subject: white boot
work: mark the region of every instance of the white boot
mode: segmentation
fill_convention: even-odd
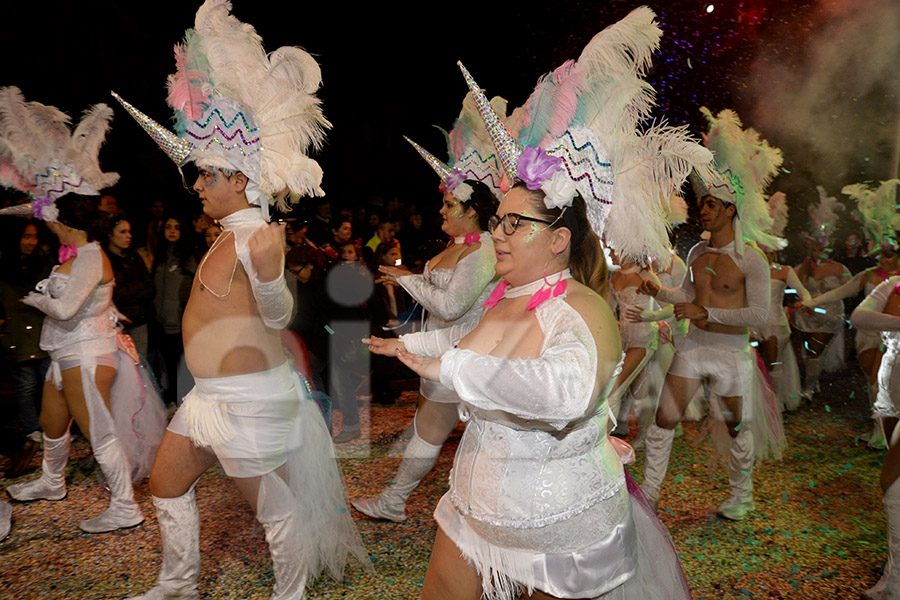
[[[130,466],[117,438],[113,437],[101,447],[94,449],[94,456],[99,464],[106,478],[107,485],[111,494],[110,504],[106,511],[97,517],[79,522],[79,528],[89,533],[102,533],[135,526],[143,522],[144,517],[140,508],[134,500]]]
[[[175,498],[153,498],[159,524],[163,550],[163,558],[157,585],[143,595],[131,598],[130,600],[195,600],[199,598],[197,586],[200,570],[199,539],[199,515],[192,487],[186,494]]]
[[[296,517],[290,515],[283,519],[271,522],[263,523],[273,563],[273,570],[275,578],[275,585],[270,600],[303,600],[306,578],[303,572],[306,565],[301,564],[300,559],[303,555],[303,549],[298,547],[300,540],[293,526],[293,521]]]
[[[876,600],[892,600],[900,597],[900,479],[894,481],[884,494],[883,499],[887,521],[888,556],[884,569],[884,574],[876,585],[862,593],[865,597]]]
[[[806,375],[802,395],[811,401],[814,394],[819,391],[819,379],[822,367],[822,357],[813,357],[807,356],[805,361],[806,367]]]
[[[729,499],[718,508],[718,514],[728,519],[738,521],[744,519],[749,512],[754,509],[752,473],[754,457],[753,452],[753,438],[748,426],[743,426],[737,436],[731,439],[729,462],[729,481],[731,490]]]
[[[372,518],[401,522],[406,519],[405,507],[407,499],[411,492],[432,469],[437,460],[441,446],[428,443],[414,431],[413,435],[408,444],[402,460],[394,479],[394,483],[386,489],[376,498],[369,498],[351,501],[352,506],[364,514]]]
[[[641,488],[655,512],[658,508],[660,489],[666,474],[674,437],[674,430],[664,429],[654,423],[647,428],[645,447],[645,463],[644,478]]]
[[[43,499],[48,500],[61,500],[66,496],[65,471],[68,460],[70,447],[70,434],[68,430],[64,435],[55,439],[43,435],[43,446],[42,475],[37,479],[23,483],[8,486],[7,491],[15,499],[21,501],[27,501]]]

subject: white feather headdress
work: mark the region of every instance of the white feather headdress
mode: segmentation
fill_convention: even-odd
[[[779,191],[771,195],[767,203],[767,207],[769,214],[772,219],[772,225],[770,232],[777,237],[782,237],[788,221],[788,216],[787,197],[785,193]]]
[[[835,196],[829,196],[823,186],[816,186],[819,200],[816,204],[811,204],[808,208],[808,214],[810,218],[811,226],[810,232],[812,239],[818,241],[821,245],[826,246],[830,244],[839,218],[838,211],[844,210],[844,205],[837,200]]]
[[[83,195],[97,195],[99,191],[116,183],[120,176],[116,173],[106,173],[101,170],[98,158],[99,150],[105,139],[113,112],[106,104],[96,104],[85,112],[74,131],[69,130],[70,117],[58,109],[35,102],[26,102],[22,93],[17,87],[0,87],[0,185],[16,189],[29,195],[32,201],[29,205],[3,209],[10,214],[20,214],[29,211],[38,218],[55,222],[57,214],[54,200],[73,191]]]
[[[658,124],[641,129],[655,103],[653,89],[643,78],[662,35],[652,10],[641,6],[620,21],[597,34],[583,50],[577,61],[568,61],[540,79],[524,107],[513,112],[509,129],[496,114],[488,114],[486,99],[478,104],[502,159],[507,184],[520,178],[518,157],[529,148],[537,148],[561,161],[563,168],[542,186],[549,198],[556,191],[560,199],[550,199],[555,206],[565,206],[565,196],[571,185],[584,198],[592,228],[622,255],[645,264],[651,256],[665,263],[669,259],[666,215],[671,195],[676,192],[693,169],[710,176],[711,153],[689,136],[687,129]],[[482,92],[464,69],[468,84],[477,99]],[[509,131],[517,131],[517,140]]]
[[[740,119],[734,111],[726,109],[714,116],[708,108],[701,107],[700,111],[706,118],[710,126],[704,140],[707,147],[713,151],[717,174],[712,178],[701,177],[693,182],[699,197],[710,194],[726,203],[735,204],[737,209],[735,243],[738,248],[743,241],[750,241],[774,249],[786,247],[786,241],[772,233],[772,220],[764,197],[765,189],[777,173],[783,161],[781,150],[773,147],[752,128],[743,129]]]
[[[320,149],[330,124],[322,114],[320,101],[315,95],[322,81],[318,63],[304,50],[294,47],[282,47],[267,55],[254,28],[231,15],[231,3],[227,0],[206,0],[196,14],[194,29],[186,32],[183,43],[175,46],[176,72],[168,80],[168,103],[176,110],[176,131],[181,137],[181,144],[166,135],[159,125],[126,103],[125,107],[157,141],[179,165],[191,159],[199,165],[242,171],[250,181],[247,190],[248,201],[260,206],[268,219],[268,205],[277,196],[279,209],[290,210],[284,192],[289,189],[292,198],[309,195],[322,196],[322,171],[318,163],[305,154],[310,149]]]
[[[897,232],[900,228],[900,214],[897,210],[897,195],[900,179],[892,179],[881,182],[876,190],[864,183],[848,185],[842,189],[842,194],[846,195],[856,201],[858,212],[862,218],[867,239],[877,247],[887,244],[897,247]]]

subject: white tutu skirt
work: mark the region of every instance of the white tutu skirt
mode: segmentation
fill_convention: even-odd
[[[597,600],[671,600],[690,599],[691,595],[677,554],[667,531],[657,518],[631,476],[626,472],[626,486],[621,489],[622,497],[617,501],[615,497],[603,502],[624,503],[617,523],[602,534],[590,545],[574,551],[550,553],[506,547],[486,539],[473,528],[470,520],[457,511],[445,494],[434,513],[441,530],[457,545],[466,561],[475,567],[482,579],[483,597],[492,600],[513,600],[526,591],[530,593],[537,589],[560,598],[591,598]],[[559,538],[556,531],[567,528],[570,523],[560,522],[526,533],[510,532],[512,538],[553,540]]]
[[[63,389],[61,371],[76,367],[80,368],[84,397],[90,420],[90,434],[93,447],[102,447],[110,437],[117,437],[127,458],[135,482],[148,476],[166,427],[165,411],[151,371],[136,351],[130,336],[119,334],[110,338],[101,338],[80,342],[51,352],[52,363],[46,378],[59,389]],[[111,414],[96,385],[96,370],[98,365],[115,367],[116,374],[110,393]]]

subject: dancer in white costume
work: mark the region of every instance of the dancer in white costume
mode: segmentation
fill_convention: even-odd
[[[495,159],[484,161],[480,155],[491,156],[473,146],[475,128],[484,129],[470,94],[464,103],[462,114],[450,134],[451,144],[456,141],[456,150],[451,152],[452,167],[440,161],[420,146],[407,139],[441,178],[442,204],[442,231],[453,238],[453,244],[428,261],[422,275],[411,274],[408,270],[387,266],[379,267],[381,277],[378,281],[401,286],[428,311],[425,331],[476,321],[488,292],[487,287],[494,275],[495,258],[492,239],[485,232],[488,220],[496,210],[498,188],[481,182],[499,182],[499,168]],[[444,444],[458,421],[458,395],[438,382],[421,379],[418,407],[413,422],[412,435],[405,449],[402,461],[390,485],[377,497],[354,500],[350,503],[362,513],[372,518],[401,522],[406,519],[405,505],[409,495],[432,469]],[[505,101],[495,99],[496,104],[505,106]]]
[[[655,312],[658,308],[653,298],[639,293],[638,288],[644,278],[650,278],[659,283],[655,275],[632,260],[622,261],[612,248],[610,254],[614,264],[621,267],[611,274],[606,299],[617,318],[625,356],[622,370],[616,379],[614,390],[626,386],[611,399],[610,407],[617,420],[613,433],[623,438],[629,434],[628,416],[633,406],[637,417],[639,428],[643,432],[655,413],[656,402],[665,372],[660,375],[656,369],[648,369],[660,348],[673,345],[666,321],[661,321],[662,327],[666,329],[665,341],[661,340],[660,324],[652,321],[630,322],[626,316],[629,311]],[[665,349],[668,356],[672,356],[670,349]]]
[[[729,480],[732,494],[718,510],[726,519],[741,520],[753,509],[752,472],[756,452],[783,443],[783,432],[771,430],[760,394],[753,389],[757,384],[755,359],[749,346],[748,327],[765,325],[769,311],[770,281],[765,258],[756,247],[744,240],[760,241],[774,247],[782,247],[784,242],[766,232],[772,225],[761,193],[781,163],[781,154],[751,129],[743,130],[735,112],[723,111],[715,118],[706,108],[702,109],[711,126],[706,142],[714,151],[720,174],[699,187],[700,221],[711,237],[692,248],[687,261],[689,272],[678,289],[662,288],[646,279],[640,290],[675,305],[676,317],[693,321],[687,337],[679,347],[668,373],[654,424],[648,428],[643,489],[654,506],[658,503],[661,485],[666,474],[675,428],[703,380],[710,380],[711,389],[725,407],[721,411],[730,436]]]
[[[183,319],[185,360],[196,382],[167,429],[151,473],[150,487],[162,536],[162,562],[157,585],[140,598],[147,600],[196,599],[200,569],[198,509],[193,492],[197,479],[217,461],[242,492],[264,529],[273,563],[275,583],[272,599],[301,600],[308,580],[325,570],[339,581],[349,554],[354,554],[364,566],[371,566],[345,504],[342,475],[334,457],[334,449],[322,415],[286,359],[279,332],[291,319],[292,300],[284,279],[284,245],[282,227],[266,224],[271,196],[287,190],[299,195],[320,195],[321,169],[302,152],[321,141],[327,123],[313,94],[321,80],[316,62],[300,48],[281,48],[267,56],[254,29],[229,14],[229,2],[209,0],[197,12],[196,27],[175,50],[180,69],[171,80],[169,101],[185,134],[181,139],[123,101],[119,100],[179,166],[192,159],[200,171],[193,188],[201,198],[205,214],[219,220],[224,230],[199,264]],[[215,144],[208,140],[215,130],[234,144]],[[279,195],[279,208],[289,210],[284,195]]]
[[[868,296],[874,288],[889,277],[900,274],[900,260],[894,225],[896,217],[897,191],[900,180],[894,179],[883,182],[876,190],[865,184],[856,184],[844,187],[841,192],[855,200],[864,225],[867,239],[878,251],[878,265],[859,272],[842,285],[803,304],[807,310],[824,305],[834,305],[837,301],[856,296],[862,290]],[[855,344],[860,367],[867,378],[870,405],[874,406],[878,390],[877,378],[883,351],[883,345],[879,332],[856,330],[855,335]],[[885,441],[878,423],[874,423],[872,431],[862,436],[870,448],[880,450],[885,449]]]
[[[882,426],[884,436],[887,441],[887,451],[883,464],[880,481],[887,522],[888,556],[883,576],[875,586],[864,592],[865,597],[877,600],[892,600],[900,597],[900,481],[900,429],[897,425],[900,414],[900,335],[900,298],[897,287],[900,283],[900,276],[892,276],[877,286],[855,310],[851,316],[851,324],[861,330],[881,332],[886,348],[878,374],[878,393],[872,416]]]
[[[751,329],[751,338],[757,341],[760,354],[765,362],[781,409],[796,410],[801,403],[801,387],[798,367],[790,342],[791,331],[783,305],[784,297],[788,290],[798,295],[803,302],[811,297],[803,286],[792,267],[783,265],[777,263],[777,250],[761,246],[770,267],[771,293],[768,320],[763,327]],[[773,219],[772,235],[781,237],[787,222],[786,194],[779,192],[772,195],[768,201],[767,207]]]
[[[401,345],[400,358],[427,379],[438,379],[461,395],[461,416],[469,422],[454,461],[449,490],[434,513],[440,527],[423,587],[423,599],[515,598],[526,592],[533,598],[681,598],[689,595],[667,537],[635,487],[630,486],[606,432],[609,414],[605,401],[621,355],[616,324],[602,296],[605,279],[603,256],[593,226],[630,258],[668,251],[660,205],[693,167],[707,171],[710,155],[680,131],[662,127],[649,137],[638,133],[625,115],[648,110],[645,83],[639,78],[660,35],[650,10],[643,7],[595,37],[576,62],[542,80],[523,110],[530,115],[519,137],[535,144],[521,149],[468,73],[464,72],[504,162],[504,181],[521,181],[505,197],[491,226],[502,281],[493,289],[480,324],[404,336],[400,341],[368,340],[375,351],[391,353]],[[567,77],[592,82],[591,89],[570,99],[580,112],[598,117],[594,123],[619,124],[616,134],[597,132],[575,117],[562,123],[563,131],[546,130],[549,105],[538,102],[548,87],[565,86]],[[647,227],[615,231],[638,212]],[[626,94],[607,104],[609,84]],[[661,143],[678,154],[663,155]],[[614,80],[593,77],[616,72]]]
[[[53,360],[43,389],[40,421],[44,439],[41,477],[6,488],[14,500],[60,500],[66,496],[65,471],[69,455],[71,421],[75,421],[90,442],[111,494],[110,507],[99,516],[79,522],[80,529],[94,534],[135,526],[143,521],[143,515],[133,496],[132,479],[146,476],[164,427],[164,412],[151,382],[140,373],[140,367],[124,352],[119,351],[116,310],[112,304],[113,275],[111,266],[98,242],[104,229],[97,198],[92,196],[118,180],[118,174],[101,172],[97,157],[113,111],[100,103],[87,112],[73,133],[68,127],[69,118],[56,109],[33,102],[26,103],[17,87],[0,89],[0,140],[8,150],[3,160],[5,178],[2,183],[32,194],[32,204],[8,210],[14,212],[26,209],[45,222],[61,241],[60,264],[22,301],[46,313],[39,343]]]
[[[800,334],[795,340],[795,350],[803,359],[805,366],[803,395],[810,400],[817,390],[822,369],[837,370],[844,365],[844,347],[843,338],[845,326],[844,304],[840,299],[818,305],[815,310],[796,310],[791,321]],[[795,267],[797,275],[812,297],[816,298],[843,285],[851,276],[847,267],[831,259],[832,250],[831,243],[838,218],[838,210],[845,208],[834,197],[828,196],[824,188],[818,185],[819,202],[808,209],[812,227],[811,235],[807,240],[809,255],[803,263]]]

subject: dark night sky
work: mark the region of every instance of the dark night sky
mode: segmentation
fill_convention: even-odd
[[[443,139],[433,125],[451,127],[467,89],[455,63],[461,59],[490,96],[503,95],[513,107],[523,104],[539,75],[578,55],[593,35],[642,3],[632,1],[543,3],[538,9],[526,3],[475,3],[467,11],[462,4],[380,3],[353,10],[347,2],[294,3],[234,0],[234,15],[256,27],[269,51],[283,45],[298,45],[317,56],[323,71],[323,110],[334,126],[324,150],[318,157],[325,171],[323,186],[334,204],[355,203],[367,197],[399,197],[426,212],[438,196],[435,176],[401,137],[404,133],[444,158]],[[86,0],[79,2],[5,2],[4,14],[6,55],[0,84],[21,86],[26,98],[55,105],[75,116],[92,103],[109,102],[116,110],[116,120],[101,157],[105,169],[119,171],[123,178],[114,191],[126,207],[145,206],[151,197],[191,204],[174,166],[107,93],[111,88],[158,121],[169,123],[171,112],[164,102],[166,76],[174,70],[172,46],[192,24],[197,5],[191,1],[137,3],[108,0]],[[715,12],[707,15],[704,1],[665,0],[646,3],[657,11],[665,36],[649,78],[661,95],[658,115],[676,124],[689,122],[696,132],[701,125],[696,107],[752,109],[745,74],[762,47],[771,50],[779,26],[797,21],[796,35],[809,35],[815,6],[826,0],[759,0],[717,2]],[[778,143],[778,132],[761,130],[763,135]]]

